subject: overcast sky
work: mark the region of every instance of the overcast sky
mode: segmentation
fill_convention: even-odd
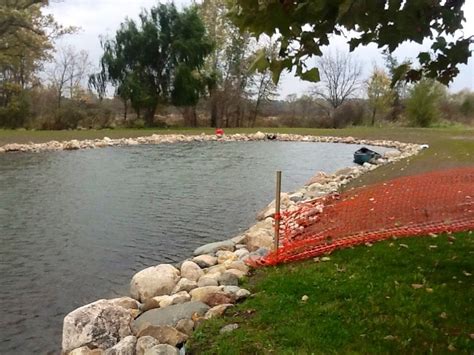
[[[78,50],[84,49],[89,52],[92,62],[97,65],[102,52],[100,45],[100,36],[113,36],[120,24],[127,17],[136,18],[142,8],[149,8],[157,3],[158,0],[64,0],[60,2],[52,2],[46,11],[53,14],[58,22],[64,25],[72,25],[82,28],[78,34],[68,36],[61,40],[61,43],[74,46]],[[369,75],[374,64],[383,67],[383,62],[380,52],[374,44],[366,47],[361,47],[355,50],[354,54],[363,65],[365,77]],[[474,58],[471,57],[468,65],[462,65],[460,74],[449,89],[454,92],[467,88],[474,90]],[[302,94],[310,88],[311,84],[300,80],[287,73],[281,81],[280,92],[282,98],[291,93]],[[419,50],[428,47],[406,42],[394,54],[401,60],[415,57]],[[464,35],[474,35],[474,1],[466,1],[465,9],[466,21]],[[334,38],[330,46],[330,50],[337,48],[342,49],[346,48],[342,38]],[[175,4],[182,5],[190,4],[190,0],[176,0]]]

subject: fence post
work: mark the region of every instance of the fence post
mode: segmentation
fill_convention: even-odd
[[[281,178],[282,174],[281,171],[277,171],[276,174],[276,190],[275,209],[275,213],[274,218],[275,222],[274,241],[274,251],[278,251],[279,244],[280,224],[281,217],[280,212],[280,206],[281,184]]]

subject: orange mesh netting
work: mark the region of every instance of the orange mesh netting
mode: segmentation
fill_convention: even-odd
[[[294,210],[282,212],[281,217],[279,248],[257,262],[258,264],[269,265],[306,259],[355,245],[384,240],[391,237],[402,237],[426,235],[433,233],[466,231],[474,229],[474,167],[436,172],[415,176],[400,178],[376,185],[356,189],[340,194],[334,194],[304,203]]]

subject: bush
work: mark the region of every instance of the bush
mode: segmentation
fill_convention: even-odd
[[[433,80],[423,79],[411,89],[409,98],[407,99],[406,112],[410,125],[422,127],[428,127],[437,121],[440,117],[440,109],[439,107],[441,100],[445,95],[445,87]]]
[[[12,95],[7,105],[3,107],[0,107],[0,127],[12,128],[16,128],[23,127],[27,121],[31,114],[30,109],[31,106],[29,97],[28,92],[22,91]]]
[[[344,104],[336,109],[333,114],[333,128],[341,128],[345,127],[349,125],[358,125],[362,124],[364,119],[366,110],[364,104],[356,101],[349,101]]]

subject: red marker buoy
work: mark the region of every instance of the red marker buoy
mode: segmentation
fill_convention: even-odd
[[[216,136],[220,137],[224,135],[224,130],[220,128],[216,128],[215,132]]]

